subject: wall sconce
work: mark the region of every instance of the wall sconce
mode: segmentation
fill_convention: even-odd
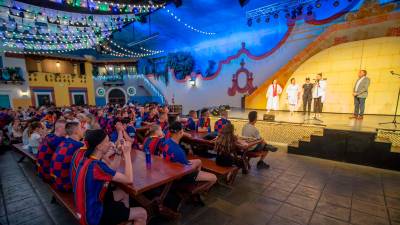
[[[196,78],[194,77],[193,76],[189,82],[190,86],[192,87],[196,87]]]
[[[60,68],[60,62],[58,60],[56,63],[56,67],[59,68]]]
[[[25,91],[20,90],[20,96],[23,97],[29,97],[30,91],[28,90],[24,92]]]
[[[113,67],[111,66],[109,66],[108,70],[111,71],[113,70]]]

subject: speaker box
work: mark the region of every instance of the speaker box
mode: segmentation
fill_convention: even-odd
[[[84,63],[80,63],[79,66],[80,70],[80,74],[82,75],[86,74],[85,69],[85,64]]]
[[[239,3],[241,7],[243,7],[250,1],[248,0],[239,0]]]
[[[265,121],[274,122],[275,120],[275,115],[265,114],[263,116],[263,120]]]
[[[174,5],[175,3],[176,8],[180,7],[182,4],[182,0],[173,0]]]

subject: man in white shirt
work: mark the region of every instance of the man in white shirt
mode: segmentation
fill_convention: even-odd
[[[259,132],[255,126],[255,124],[257,121],[257,111],[250,111],[248,115],[249,122],[243,126],[242,131],[242,136],[257,139],[262,139],[259,133]],[[273,152],[277,151],[277,148],[270,145],[267,145],[265,141],[263,139],[262,142],[258,144],[254,147],[250,149],[250,151],[259,152],[260,154],[260,158],[257,164],[257,168],[260,169],[268,169],[270,166],[264,162],[264,158],[267,156],[268,152],[269,151]]]
[[[320,113],[322,113],[323,104],[325,100],[326,96],[326,81],[322,79],[322,74],[320,73],[318,74],[317,74],[315,83],[313,89],[314,110],[315,115],[318,119],[320,117]]]
[[[367,72],[366,70],[360,70],[358,74],[358,80],[357,80],[353,89],[354,103],[355,108],[354,109],[354,115],[350,118],[355,119],[357,119],[362,120],[363,118],[365,107],[365,102],[368,95],[368,88],[370,84],[370,80],[367,76],[366,78]]]

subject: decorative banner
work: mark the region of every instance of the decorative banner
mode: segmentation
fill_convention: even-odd
[[[127,92],[128,96],[132,96],[136,95],[136,91],[135,87],[131,86],[127,88]]]
[[[105,91],[106,92],[104,88],[102,87],[100,87],[96,89],[96,92],[97,96],[102,97],[106,96],[105,95]]]
[[[253,84],[253,73],[244,67],[245,63],[243,59],[240,64],[242,66],[235,72],[237,73],[233,74],[232,83],[232,87],[228,88],[228,95],[231,96],[235,96],[236,94],[236,92],[241,93],[245,93],[250,94],[258,87],[254,87]],[[246,76],[246,84],[243,88],[239,86],[238,77],[241,73],[244,73]]]

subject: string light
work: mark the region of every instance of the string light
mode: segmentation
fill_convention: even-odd
[[[135,56],[136,57],[144,57],[153,55],[158,54],[164,51],[156,51],[148,53],[140,53],[129,50],[121,46],[114,42],[115,41],[110,40],[111,45],[112,44],[121,50],[126,52],[130,54]]]
[[[42,44],[34,43],[28,43],[25,41],[13,42],[15,41],[7,41],[3,43],[3,46],[7,47],[24,49],[43,50],[58,50],[63,49],[74,50],[91,48],[92,47],[90,43],[85,43],[65,44],[52,45],[41,43]]]
[[[44,22],[52,24],[72,26],[80,27],[101,26],[105,26],[110,23],[112,27],[123,25],[123,23],[131,22],[136,20],[136,15],[126,15],[122,18],[121,16],[108,15],[106,16],[102,15],[84,14],[76,14],[76,16],[72,13],[68,13],[61,11],[50,9],[45,9],[39,8],[35,6],[30,6],[38,9],[34,10],[30,10],[25,7],[21,6],[15,7],[3,5],[0,5],[0,7],[8,9],[6,13],[11,16],[17,17],[18,18],[38,20]],[[17,11],[20,13],[13,13],[13,11]],[[44,12],[47,11],[47,13]],[[23,15],[20,14],[23,13]]]
[[[81,35],[74,35],[74,34],[69,36],[67,35],[53,34],[55,35],[45,34],[26,34],[13,31],[2,31],[4,32],[0,32],[0,34],[2,34],[5,36],[11,36],[14,38],[20,38],[18,39],[25,38],[29,38],[43,40],[41,39],[50,40],[55,40],[53,39],[62,40],[68,40],[75,39],[79,40],[84,39],[97,39],[101,42],[102,38],[94,35],[85,34]]]
[[[86,4],[75,4],[77,3],[71,1],[69,4],[69,2],[65,3],[74,7],[87,8],[91,10],[96,9],[94,10],[105,11],[113,11],[114,13],[118,12],[125,13],[130,13],[136,8],[143,9],[148,11],[154,8],[155,9],[160,8],[165,5],[163,4],[149,4],[147,5],[135,4],[115,3],[107,1],[86,0]],[[64,3],[57,0],[51,0],[54,2],[61,4],[63,4]]]
[[[73,51],[75,51],[75,49],[67,50],[63,49],[65,50],[46,51],[24,51],[6,50],[0,50],[0,52],[6,53],[21,54],[38,55],[48,55],[52,54],[57,53],[61,54],[66,53]]]
[[[208,32],[200,30],[182,21],[181,18],[180,18],[174,14],[171,10],[167,9],[166,12],[167,10],[168,16],[169,14],[172,18],[181,23],[185,25],[184,26],[193,31],[206,35],[214,35],[217,33],[213,32]],[[163,9],[166,9],[165,5],[164,7],[163,5]]]
[[[147,49],[143,47],[140,47],[140,49],[145,51],[148,52],[156,54],[164,52],[164,50],[153,50]]]

